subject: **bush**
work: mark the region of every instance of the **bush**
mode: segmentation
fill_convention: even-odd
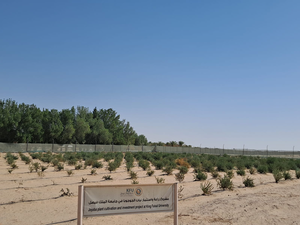
[[[170,166],[167,166],[161,171],[164,172],[168,175],[171,175],[173,171],[173,168]]]
[[[268,171],[268,167],[265,165],[260,165],[259,167],[258,165],[257,171],[262,174],[266,174]]]
[[[79,164],[75,166],[75,170],[79,170],[84,166],[81,164]]]
[[[184,166],[182,166],[178,168],[180,173],[185,174],[189,173],[188,172],[188,168]]]
[[[155,171],[153,170],[148,170],[146,174],[149,176],[152,176],[153,175]]]
[[[128,161],[126,163],[126,167],[128,173],[134,166],[133,163],[133,161]]]
[[[141,167],[145,172],[149,167],[150,169],[150,165],[149,161],[145,160],[140,160],[139,163],[139,167]]]
[[[85,183],[87,180],[87,178],[83,178],[82,176],[81,183]]]
[[[232,170],[228,170],[226,173],[229,178],[232,179],[234,176],[234,172]]]
[[[215,179],[219,177],[220,176],[218,172],[219,171],[213,170],[211,173],[212,177]]]
[[[256,174],[257,171],[255,167],[251,167],[249,170],[249,171],[251,175]]]
[[[57,167],[56,165],[56,170],[59,171],[64,170],[64,164],[62,163],[58,163]]]
[[[184,180],[185,176],[184,174],[179,172],[180,173],[176,173],[175,175],[175,179],[179,182],[180,182],[180,183]]]
[[[254,187],[255,185],[254,186],[254,181],[253,180],[255,179],[253,179],[248,176],[247,178],[243,180],[243,185],[244,183],[245,187]]]
[[[75,158],[71,158],[73,159],[68,160],[68,165],[76,165],[78,160]]]
[[[300,170],[296,170],[295,173],[296,178],[299,179],[300,179]]]
[[[109,175],[104,175],[102,178],[105,180],[113,180],[113,178]]]
[[[190,166],[188,162],[187,163],[185,158],[178,158],[180,159],[176,159],[176,161],[175,161],[177,165],[181,166],[185,166],[185,167],[189,168]]]
[[[19,167],[14,163],[12,163],[11,166],[12,169],[17,169]]]
[[[97,175],[97,173],[96,169],[92,169],[91,171],[91,175]]]
[[[97,161],[93,161],[92,166],[92,168],[102,168],[103,166],[103,164],[101,162]]]
[[[191,166],[191,167],[196,168],[200,166],[200,161],[196,160],[193,160],[190,162]]]
[[[245,176],[246,172],[245,174],[245,170],[237,170],[236,173],[237,171],[237,175],[244,176]]]
[[[41,165],[40,164],[40,168],[43,173],[48,167]]]
[[[132,184],[139,184],[139,181],[135,180],[134,181],[133,179]]]
[[[163,178],[155,177],[158,184],[164,183],[165,181],[165,179]]]
[[[213,171],[214,170],[214,166],[213,166],[212,162],[208,161],[203,161],[202,163],[202,167],[204,171],[209,172]]]
[[[284,173],[283,171],[283,177],[285,180],[292,179],[291,174],[290,175],[289,171],[285,171]]]
[[[59,160],[57,159],[52,159],[52,161],[51,162],[53,167],[55,167],[59,164]]]
[[[217,180],[217,184],[221,189],[226,190],[224,189],[233,190],[233,184],[229,177],[226,175],[225,174],[223,178],[219,177]]]
[[[225,162],[221,161],[223,162],[218,162],[217,165],[217,170],[220,172],[226,172],[227,170]]]
[[[116,163],[114,162],[109,162],[107,169],[111,172],[116,170],[118,168]]]
[[[194,177],[195,181],[200,181],[208,179],[207,178],[207,174],[203,172],[199,172],[195,174]]]
[[[273,172],[273,176],[275,180],[276,183],[280,182],[278,181],[283,178],[283,176],[282,172],[281,172],[277,170],[276,170],[274,171]]]
[[[160,170],[163,169],[164,165],[165,164],[161,161],[159,160],[154,162],[154,167],[155,165],[156,170]]]
[[[211,195],[212,189],[213,191],[213,186],[211,182],[210,181],[206,181],[202,183],[201,182],[200,187],[203,192],[203,195]]]
[[[68,176],[70,176],[74,174],[75,173],[71,170],[67,170],[66,173],[67,171]]]
[[[33,167],[36,172],[37,172],[40,167],[40,164],[37,162],[36,162],[32,164]]]
[[[130,171],[129,174],[130,178],[133,179],[137,179],[137,172]]]

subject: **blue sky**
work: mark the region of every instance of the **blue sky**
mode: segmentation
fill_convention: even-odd
[[[113,108],[134,127],[138,134],[144,134],[151,142],[162,141],[181,140],[194,146],[229,148],[244,148],[266,149],[283,150],[300,149],[300,107],[299,103],[300,65],[300,32],[299,28],[300,14],[300,0],[282,1],[273,0],[265,1],[129,1],[57,1],[13,1],[0,1],[0,99],[10,98],[20,103],[35,104],[38,108],[61,109],[82,106],[101,109]]]

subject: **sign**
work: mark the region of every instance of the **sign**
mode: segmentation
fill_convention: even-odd
[[[82,216],[90,216],[113,215],[118,214],[141,213],[166,212],[170,212],[174,211],[174,223],[175,221],[175,213],[177,222],[177,183],[173,184],[165,184],[133,185],[80,185],[78,191],[78,224],[82,224]]]

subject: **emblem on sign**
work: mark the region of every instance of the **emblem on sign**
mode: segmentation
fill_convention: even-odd
[[[142,193],[142,188],[141,187],[137,187],[135,190],[135,194],[136,196],[140,196]]]

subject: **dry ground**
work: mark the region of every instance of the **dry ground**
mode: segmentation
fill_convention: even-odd
[[[223,191],[217,188],[216,182],[209,174],[208,178],[214,185],[213,195],[204,197],[200,188],[200,182],[193,181],[193,169],[190,169],[183,183],[178,184],[183,186],[183,196],[178,202],[179,224],[253,224],[300,224],[300,180],[295,179],[294,171],[290,171],[294,179],[275,183],[272,174],[260,175],[261,174],[251,175],[254,180],[256,187],[252,188],[244,188],[242,182],[242,177],[235,174],[233,180],[235,187],[233,191]],[[77,213],[77,189],[82,177],[87,178],[87,183],[110,184],[132,184],[125,169],[125,164],[110,174],[106,169],[107,163],[103,162],[105,168],[97,169],[97,176],[90,175],[90,168],[83,170],[74,170],[74,175],[69,177],[66,171],[55,172],[53,167],[49,167],[45,172],[45,176],[41,178],[34,172],[29,174],[28,165],[17,159],[18,168],[10,174],[6,171],[9,167],[4,160],[5,153],[0,153],[0,225],[20,224],[24,225],[47,224],[56,224],[75,225]],[[152,214],[138,214],[84,218],[83,224],[104,224],[109,225],[128,224],[132,225],[145,224],[159,224],[164,225],[173,223],[173,213],[154,213]],[[138,180],[140,184],[156,183],[155,178],[147,176],[145,171],[137,167],[133,168],[138,174]],[[160,170],[155,170],[155,175],[165,178],[166,183],[176,182],[174,175],[167,176]],[[70,197],[60,197],[61,188],[69,188],[75,195]],[[110,181],[104,181],[102,177],[109,174],[114,178]],[[65,169],[74,169],[74,166],[65,166]]]

